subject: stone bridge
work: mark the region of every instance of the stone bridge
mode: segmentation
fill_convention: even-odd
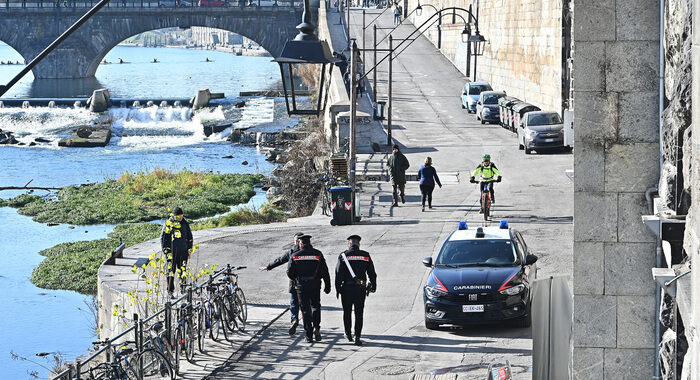
[[[240,34],[256,42],[274,56],[279,54],[286,40],[296,35],[295,26],[300,23],[303,7],[301,2],[279,2],[246,6],[206,7],[191,6],[187,7],[159,7],[157,2],[133,2],[115,2],[103,8],[33,69],[34,78],[75,78],[94,77],[99,64],[110,50],[127,38],[143,32],[172,27],[188,28],[194,26],[212,27]],[[12,3],[0,1],[0,39],[18,52],[27,62],[34,58],[57,37],[90,8],[91,2],[67,2],[67,7],[53,5],[61,3]],[[320,3],[316,0],[311,2],[314,12]]]

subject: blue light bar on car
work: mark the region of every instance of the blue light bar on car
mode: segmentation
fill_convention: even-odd
[[[508,222],[505,220],[501,220],[500,223],[499,228],[502,229],[508,229],[509,227]]]
[[[467,225],[466,221],[460,221],[458,227],[459,230],[464,230],[468,229],[468,225]]]

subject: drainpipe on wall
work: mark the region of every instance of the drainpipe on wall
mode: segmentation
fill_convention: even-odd
[[[665,76],[665,52],[664,48],[665,20],[665,0],[659,0],[659,65],[658,114],[659,162],[659,176],[661,177],[663,170],[663,119],[665,88],[664,89]],[[660,316],[661,294],[660,284],[656,284],[655,289],[655,302],[656,308],[655,312],[654,365],[654,380],[660,379],[659,353],[659,347],[661,336]],[[658,242],[656,250],[656,268],[661,267],[662,247],[662,242],[661,227],[659,224],[659,234],[657,240]],[[653,207],[649,214],[653,214]]]
[[[659,380],[660,376],[659,357],[659,346],[661,335],[660,315],[661,297],[661,289],[660,284],[656,283],[655,288],[655,316],[654,345],[654,380]],[[655,268],[661,268],[662,246],[662,232],[660,216],[659,216],[657,236],[657,243],[655,261]],[[645,197],[648,209],[648,215],[654,215],[653,196],[658,193],[658,187],[650,187],[645,192]]]

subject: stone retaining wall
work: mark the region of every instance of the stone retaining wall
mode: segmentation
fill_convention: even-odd
[[[562,0],[484,0],[480,2],[479,31],[488,41],[483,56],[477,58],[477,73],[474,77],[474,57],[471,58],[471,69],[467,70],[467,44],[463,43],[461,35],[464,25],[458,16],[456,24],[452,24],[452,17],[448,15],[442,18],[442,36],[441,52],[463,73],[471,80],[488,81],[495,90],[504,90],[509,94],[547,110],[562,111],[562,68]],[[467,9],[472,2],[464,0],[423,0],[421,5],[430,4],[438,8],[455,6]],[[419,26],[433,14],[434,10],[428,6],[423,6],[421,16],[411,15],[410,20],[414,25]],[[437,46],[438,32],[437,26],[433,26],[424,34]],[[417,0],[408,0],[407,5],[408,14],[416,8]]]

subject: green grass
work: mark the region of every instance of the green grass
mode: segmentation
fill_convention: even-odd
[[[152,223],[140,223],[116,225],[115,230],[106,238],[89,241],[83,241],[62,243],[39,253],[47,257],[34,270],[31,277],[31,282],[41,288],[71,290],[86,294],[96,294],[97,278],[97,272],[100,265],[106,258],[119,244],[119,236],[128,247],[152,239],[159,237],[162,226]]]
[[[255,194],[254,185],[264,179],[263,175],[243,174],[220,174],[197,172],[186,170],[176,173],[162,169],[156,169],[149,173],[124,173],[118,179],[90,185],[65,187],[58,191],[56,199],[43,199],[34,195],[21,195],[6,202],[9,206],[18,208],[20,214],[31,216],[35,221],[45,223],[66,223],[80,225],[134,223],[167,218],[169,208],[176,206],[182,207],[187,218],[192,219],[212,216],[227,211],[231,205],[245,203]]]
[[[114,231],[107,238],[89,241],[72,242],[59,244],[51,248],[41,251],[40,254],[47,257],[34,269],[31,279],[32,283],[41,288],[71,290],[86,294],[96,294],[97,278],[97,272],[100,265],[118,244],[120,236],[127,247],[159,237],[163,226],[152,223],[137,223],[135,224],[121,224],[116,226]],[[285,220],[285,213],[267,204],[262,206],[260,210],[250,209],[244,209],[233,212],[220,217],[199,222],[195,221],[191,223],[192,230],[220,227],[277,222]]]

